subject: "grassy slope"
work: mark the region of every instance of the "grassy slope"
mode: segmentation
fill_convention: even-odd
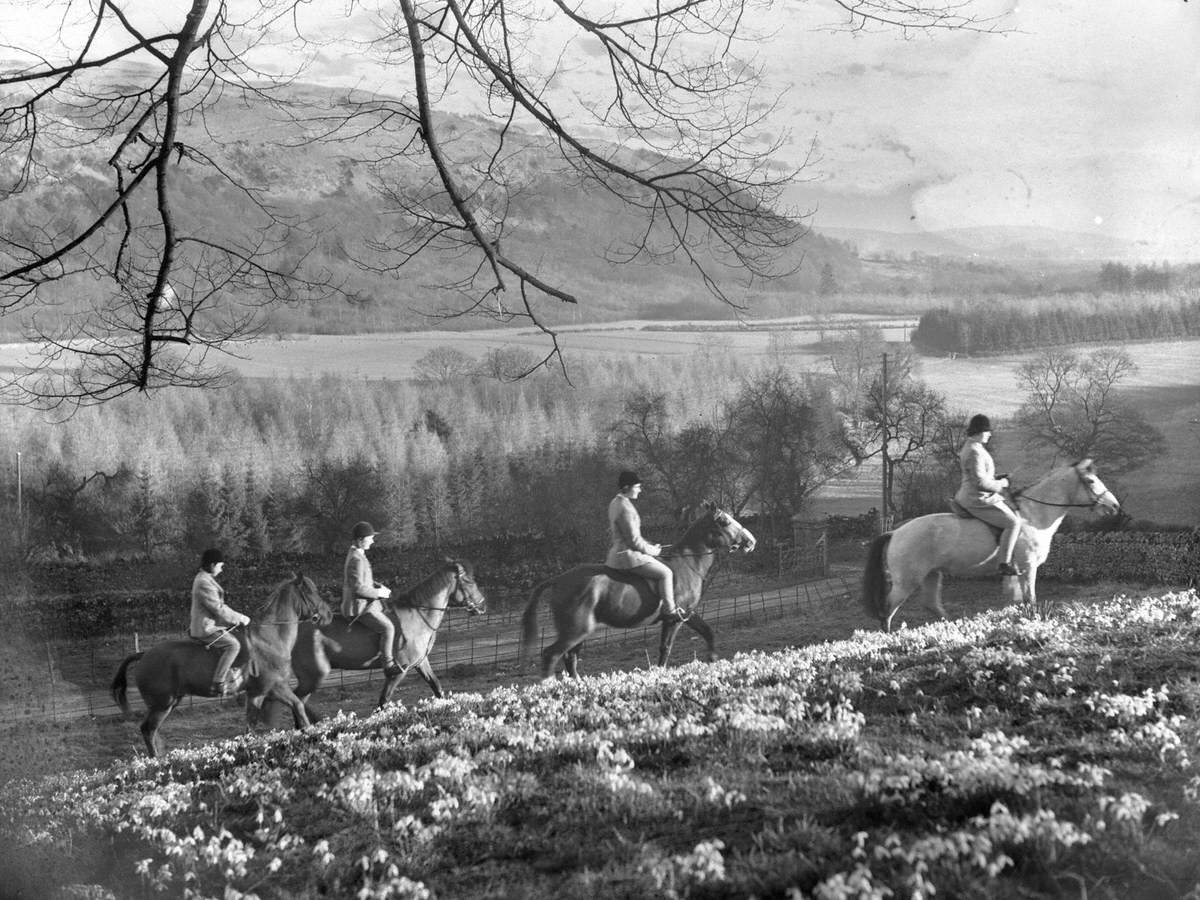
[[[424,896],[421,886],[438,896],[882,897],[887,887],[898,896],[1000,896],[1179,897],[1200,884],[1200,863],[1190,852],[1200,835],[1200,784],[1189,758],[1197,746],[1200,598],[1191,593],[1070,605],[1052,622],[1030,621],[1011,608],[951,622],[771,654],[750,653],[727,661],[463,695],[371,717],[331,720],[308,734],[259,736],[12,788],[0,824],[8,885],[29,876],[44,890],[48,879],[105,883],[123,897],[136,886],[135,861],[176,895],[191,868],[201,896],[221,896],[227,887],[264,896]]]

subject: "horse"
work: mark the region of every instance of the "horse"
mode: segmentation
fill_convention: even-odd
[[[401,669],[397,675],[386,678],[378,699],[378,708],[382,708],[409,671],[415,668],[438,699],[445,695],[429,661],[436,636],[448,606],[465,607],[471,616],[486,612],[486,598],[477,586],[469,563],[448,559],[431,574],[406,592],[395,594],[385,602],[385,611],[392,618],[396,633],[395,659]],[[382,668],[378,634],[357,620],[335,614],[329,622],[320,625],[304,624],[292,651],[292,668],[297,679],[296,694],[306,703],[332,669],[357,670]],[[312,708],[306,706],[309,718],[320,718]]]
[[[333,611],[321,596],[312,580],[299,573],[278,584],[246,628],[234,666],[251,670],[244,680],[247,697],[246,710],[249,723],[268,697],[279,699],[291,707],[296,727],[307,727],[310,723],[303,704],[289,686],[291,676],[290,657],[301,617],[328,622]],[[160,749],[157,729],[185,695],[208,696],[218,656],[199,641],[191,638],[162,642],[145,651],[132,654],[122,661],[111,684],[111,695],[126,716],[131,714],[127,696],[127,669],[137,662],[134,679],[148,710],[139,727],[150,756],[157,756]]]
[[[564,659],[565,671],[572,677],[578,677],[578,658],[582,643],[601,623],[615,628],[634,628],[650,623],[660,608],[660,599],[647,580],[633,573],[585,563],[535,585],[522,619],[521,658],[526,665],[538,633],[538,610],[543,597],[547,593],[557,635],[556,640],[541,652],[542,676],[545,680],[553,676],[559,660]],[[669,552],[660,557],[674,573],[676,607],[686,616],[685,621],[662,621],[658,665],[665,665],[681,624],[685,623],[706,641],[706,659],[712,661],[714,646],[712,630],[697,612],[704,580],[720,549],[752,551],[756,544],[755,536],[732,516],[708,500],[703,505],[703,511]]]
[[[946,614],[941,601],[942,574],[978,575],[997,565],[998,547],[996,529],[980,520],[950,513],[923,515],[875,538],[869,549],[863,579],[861,600],[866,612],[879,620],[884,631],[890,631],[893,615],[908,598],[920,589],[928,608],[944,619]],[[1011,492],[1022,520],[1013,559],[1024,602],[1038,611],[1035,587],[1037,568],[1048,558],[1052,538],[1069,510],[1080,509],[1116,513],[1120,507],[1118,500],[1102,483],[1090,458],[1056,468],[1029,487]]]

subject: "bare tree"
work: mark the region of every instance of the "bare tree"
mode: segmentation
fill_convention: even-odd
[[[321,289],[320,278],[307,280],[263,263],[297,225],[280,216],[260,190],[236,180],[223,160],[220,136],[209,132],[204,113],[229,93],[269,104],[273,80],[246,64],[246,51],[290,4],[275,0],[256,5],[253,17],[234,21],[224,0],[191,0],[172,27],[151,33],[143,30],[116,0],[96,0],[90,3],[31,4],[30,15],[61,16],[61,55],[51,58],[42,47],[4,48],[21,54],[19,67],[0,73],[0,189],[12,228],[0,237],[0,312],[46,309],[68,295],[89,297],[91,313],[32,330],[43,352],[33,371],[9,385],[11,397],[40,406],[95,402],[154,387],[211,385],[221,372],[209,362],[209,354],[255,332],[258,306],[293,298],[299,288]],[[183,178],[209,178],[207,193],[225,191],[240,207],[238,234],[207,226],[195,203],[180,196]],[[91,166],[98,152],[106,159],[102,173]]]
[[[466,265],[445,287],[457,299],[445,313],[527,318],[550,337],[546,362],[561,355],[544,313],[546,301],[579,304],[570,271],[555,270],[523,236],[517,204],[542,200],[531,196],[545,169],[527,173],[518,162],[519,150],[536,145],[582,190],[635,214],[634,222],[601,251],[610,263],[682,261],[719,299],[738,307],[729,274],[751,280],[780,275],[796,265],[785,253],[803,233],[803,217],[781,207],[782,192],[798,173],[779,171],[776,153],[787,135],[767,144],[779,98],[763,97],[752,48],[768,36],[748,23],[771,20],[767,0],[679,0],[663,3],[589,5],[553,0],[540,7],[514,0],[397,0],[370,45],[396,73],[396,98],[342,99],[349,112],[310,118],[306,124],[331,136],[373,132],[382,192],[400,225],[395,234],[352,252],[366,270],[394,273],[419,253],[442,251]],[[259,189],[232,176],[221,130],[205,116],[225,96],[272,104],[272,89],[287,81],[253,68],[255,45],[287,27],[301,44],[303,0],[190,0],[185,11],[160,4],[175,25],[143,31],[122,0],[36,0],[30,11],[86,26],[60,34],[66,53],[53,59],[40,47],[21,47],[19,68],[0,73],[0,156],[7,161],[0,200],[29,199],[32,215],[19,232],[0,238],[0,306],[9,311],[44,308],[65,294],[86,290],[95,301],[90,315],[40,330],[45,363],[17,386],[28,403],[95,402],[160,386],[211,384],[210,353],[254,332],[261,305],[329,288],[320,272],[300,279],[298,265],[266,265],[302,224],[286,220]],[[843,28],[991,29],[964,0],[832,0],[846,15]],[[180,192],[185,172],[213,178],[242,209],[238,234],[215,233]],[[555,92],[574,53],[597,54],[608,76],[606,89],[564,111]],[[484,142],[456,142],[438,108],[472,91],[495,127]],[[99,182],[69,177],[83,147],[102,148],[107,162]],[[533,38],[551,26],[572,31],[560,55],[543,58]]]
[[[1123,348],[1097,348],[1085,357],[1068,350],[1054,349],[1043,352],[1017,369],[1018,384],[1027,391],[1026,400],[1016,414],[1016,422],[1028,431],[1031,445],[1050,450],[1054,456],[1073,460],[1092,456],[1104,470],[1113,473],[1127,472],[1166,452],[1166,442],[1162,432],[1151,424],[1131,400],[1119,390],[1120,383],[1138,370],[1132,358]]]

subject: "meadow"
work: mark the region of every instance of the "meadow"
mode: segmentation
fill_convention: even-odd
[[[68,884],[72,896],[460,898],[568,896],[694,898],[1080,897],[1140,900],[1194,896],[1200,885],[1200,776],[1196,776],[1200,597],[1190,591],[1146,597],[1081,598],[1042,622],[1011,606],[951,621],[772,652],[747,652],[716,662],[506,686],[326,721],[304,733],[270,732],[9,787],[0,817],[0,879],[37,897]]]

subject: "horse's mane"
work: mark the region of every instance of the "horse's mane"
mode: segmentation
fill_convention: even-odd
[[[407,605],[415,607],[422,606],[444,588],[446,579],[455,577],[455,566],[460,565],[466,570],[468,565],[454,560],[447,560],[445,564],[441,565],[432,573],[413,586],[404,590],[390,599],[394,605]]]
[[[690,523],[685,530],[683,535],[677,543],[679,545],[687,545],[698,540],[702,530],[706,527],[706,523],[713,521],[719,508],[713,502],[707,502],[701,506],[701,514]]]
[[[278,607],[285,594],[290,588],[295,587],[296,577],[287,577],[277,584],[262,603],[251,608],[256,618]],[[310,587],[320,601],[320,596],[310,578],[302,576],[305,587]]]

